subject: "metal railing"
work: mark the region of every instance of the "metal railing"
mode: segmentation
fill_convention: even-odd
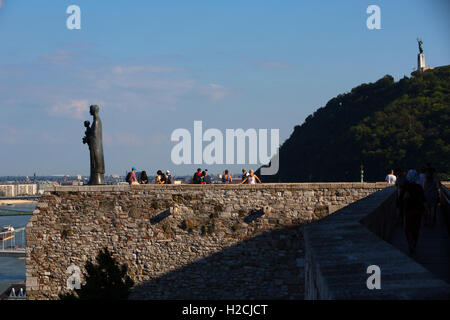
[[[444,219],[444,221],[446,225],[448,233],[450,234],[450,192],[448,188],[441,183],[440,186],[440,200],[441,212]]]
[[[25,227],[20,228],[10,231],[0,232],[0,255],[25,255],[25,247],[26,243],[25,232]]]

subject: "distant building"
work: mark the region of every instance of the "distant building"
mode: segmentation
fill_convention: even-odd
[[[7,197],[25,196],[30,195],[36,195],[37,193],[37,184],[6,184],[4,185],[0,185],[0,196]]]
[[[0,185],[0,196],[3,197],[14,197],[15,195],[14,185]]]
[[[32,195],[36,195],[37,193],[37,185],[35,184],[16,184],[15,186],[14,184],[15,190],[15,196],[21,196]]]

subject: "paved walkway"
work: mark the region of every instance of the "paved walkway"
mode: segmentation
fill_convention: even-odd
[[[423,222],[420,232],[415,255],[410,256],[415,260],[437,276],[450,284],[450,238],[444,223],[440,210],[438,208],[436,225],[433,227],[427,225],[423,226]],[[399,223],[391,236],[391,238],[389,242],[400,250],[408,254],[408,247],[403,227]]]

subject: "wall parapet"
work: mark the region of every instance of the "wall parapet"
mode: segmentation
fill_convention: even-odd
[[[358,182],[322,182],[318,183],[267,183],[250,185],[248,184],[215,184],[203,185],[199,184],[163,185],[156,184],[136,185],[94,185],[72,186],[53,186],[46,188],[46,192],[104,192],[127,191],[137,190],[138,191],[147,191],[156,189],[185,190],[201,190],[203,189],[218,190],[224,189],[229,190],[241,189],[239,190],[254,189],[267,189],[274,190],[279,189],[283,190],[292,189],[305,189],[309,190],[318,189],[327,189],[348,188],[352,189],[356,188],[369,189],[381,189],[389,185],[385,182],[362,183]]]
[[[305,250],[305,299],[450,299],[450,286],[444,281],[440,279],[402,252],[383,240],[389,238],[396,219],[395,202],[395,187],[390,187],[374,193],[363,199],[353,203],[330,216],[306,226],[303,231]],[[367,268],[371,265],[376,265],[380,267],[381,273],[381,289],[368,290],[366,282],[371,274],[367,274]]]

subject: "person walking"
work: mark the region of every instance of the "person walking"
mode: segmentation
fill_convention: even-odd
[[[385,181],[387,181],[388,184],[395,184],[395,183],[397,179],[397,178],[394,174],[394,170],[391,170],[389,174],[386,176]]]
[[[258,181],[258,183],[262,183],[259,178],[255,175],[253,170],[251,170],[250,169],[249,174],[240,184],[243,184],[247,182],[249,184],[256,184],[256,181]]]
[[[424,188],[425,175],[425,171],[426,171],[425,167],[422,167],[418,172],[418,174],[416,182],[418,184],[423,188]]]
[[[396,171],[397,177],[395,184],[397,189],[396,196],[396,205],[399,211],[398,224],[399,222],[401,226],[403,226],[404,218],[404,208],[403,201],[402,197],[404,193],[404,189],[407,182],[406,177],[406,173],[404,169],[399,169]]]
[[[408,243],[410,256],[414,253],[417,245],[421,223],[421,219],[425,212],[425,201],[426,201],[423,189],[417,182],[418,176],[417,172],[413,169],[408,171],[406,176],[407,182],[405,185],[402,196],[404,202],[405,224],[405,235]]]
[[[424,182],[424,192],[427,204],[427,219],[432,226],[434,226],[436,222],[436,216],[437,206],[439,199],[439,185],[440,183],[437,177],[433,168],[427,168],[426,170]]]

